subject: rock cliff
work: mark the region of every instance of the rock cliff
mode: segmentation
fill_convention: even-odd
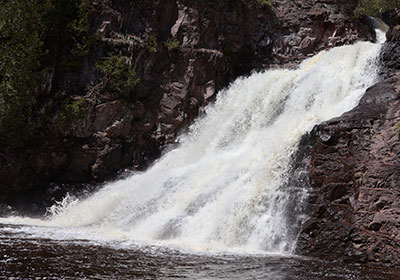
[[[321,50],[360,40],[374,40],[374,35],[368,21],[357,21],[351,16],[357,1],[304,0],[273,0],[271,5],[255,0],[198,1],[188,0],[131,1],[117,0],[92,0],[89,18],[91,34],[97,38],[91,53],[82,59],[80,67],[74,71],[65,71],[60,65],[57,51],[50,52],[53,58],[51,75],[44,82],[36,103],[37,111],[52,116],[52,121],[56,121],[63,116],[55,109],[54,95],[66,94],[74,101],[72,111],[81,111],[80,117],[71,120],[61,134],[50,131],[40,131],[34,141],[18,149],[5,144],[0,147],[0,202],[20,207],[36,202],[41,208],[59,199],[66,191],[83,188],[76,183],[103,182],[125,168],[140,170],[157,158],[165,147],[174,143],[177,134],[190,124],[223,87],[240,75],[246,75],[253,71],[282,65],[289,67]],[[135,87],[122,95],[115,86],[111,87],[110,74],[100,71],[98,65],[114,59],[125,58],[130,69],[135,69],[135,80],[130,80]],[[64,46],[55,46],[56,51]]]
[[[317,126],[304,138],[300,150],[307,155],[301,159],[309,174],[308,182],[311,190],[308,208],[309,219],[304,225],[299,241],[299,252],[332,259],[343,258],[359,261],[384,263],[394,265],[400,265],[400,226],[399,222],[400,212],[399,197],[400,193],[400,72],[398,51],[400,46],[399,15],[392,15],[389,22],[393,25],[387,34],[387,38],[382,55],[382,81],[368,89],[357,107],[339,117]]]
[[[33,141],[17,148],[2,142],[0,148],[0,214],[10,212],[9,204],[20,210],[42,210],[59,199],[67,192],[76,192],[114,177],[126,168],[130,170],[143,170],[156,159],[168,145],[174,145],[176,138],[197,116],[201,115],[205,106],[215,98],[217,92],[239,76],[254,71],[276,67],[294,67],[297,63],[321,50],[360,40],[374,40],[373,28],[367,20],[355,20],[352,16],[357,1],[305,0],[272,0],[271,5],[255,0],[198,1],[188,0],[128,1],[122,0],[91,0],[89,33],[97,38],[90,53],[83,58],[77,69],[66,71],[58,55],[63,45],[54,46],[50,51],[51,70],[38,89],[35,106],[38,113],[51,116],[49,121],[58,121],[63,118],[70,122],[61,133],[50,130],[39,131]],[[307,171],[308,177],[302,176],[301,184],[306,184],[310,191],[306,209],[307,219],[300,234],[297,249],[300,254],[337,259],[393,264],[400,265],[400,202],[400,52],[400,17],[393,13],[385,15],[385,19],[391,26],[382,55],[382,81],[368,90],[357,107],[339,117],[317,126],[302,140],[296,162],[296,168]],[[79,117],[67,118],[56,107],[56,97],[62,94],[73,100],[72,112],[79,111]],[[112,79],[110,69],[131,84],[130,88]]]

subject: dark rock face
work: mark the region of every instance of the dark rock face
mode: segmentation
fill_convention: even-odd
[[[51,182],[60,183],[102,182],[123,168],[142,169],[158,157],[165,146],[174,142],[178,133],[192,122],[215,97],[217,92],[238,76],[248,74],[252,71],[280,65],[290,66],[323,49],[360,40],[374,40],[374,35],[367,21],[363,22],[352,19],[352,13],[357,1],[304,0],[273,0],[271,7],[265,7],[255,0],[199,1],[186,0],[132,1],[92,0],[94,11],[91,17],[91,32],[97,34],[101,39],[79,70],[72,73],[65,73],[56,65],[51,79],[43,83],[53,93],[40,95],[44,111],[52,112],[52,94],[63,91],[77,100],[83,101],[88,109],[83,119],[73,120],[72,128],[60,136],[44,130],[36,142],[20,149],[0,146],[0,202],[16,205],[35,194],[47,191]],[[110,92],[100,93],[95,90],[101,83],[101,76],[95,65],[111,52],[121,54],[130,58],[140,81],[131,95],[126,97]],[[179,41],[178,46],[167,48],[168,38]]]
[[[323,256],[334,259],[341,258],[358,261],[375,262],[400,265],[400,206],[399,202],[400,192],[400,132],[398,128],[400,123],[400,73],[398,69],[400,38],[397,33],[399,26],[395,25],[388,34],[388,39],[382,55],[386,78],[368,90],[358,106],[340,117],[319,125],[303,140],[304,145],[300,148],[310,151],[308,168],[311,191],[308,208],[309,219],[304,225],[299,240],[299,252],[314,256]]]
[[[289,67],[321,50],[359,40],[374,40],[370,24],[350,18],[357,1],[306,0],[272,0],[272,7],[264,7],[254,0],[200,1],[181,0],[135,1],[113,0],[92,0],[95,10],[91,18],[91,31],[102,38],[78,72],[66,73],[54,66],[53,76],[43,83],[45,90],[40,94],[41,102],[51,109],[52,99],[50,94],[62,90],[78,100],[83,100],[88,109],[83,119],[73,120],[72,128],[60,136],[48,131],[43,131],[37,143],[18,149],[0,146],[0,216],[14,213],[8,204],[20,207],[26,202],[30,204],[29,210],[45,206],[60,198],[68,191],[92,190],[94,186],[82,183],[99,184],[123,168],[142,169],[159,156],[165,146],[174,142],[178,133],[192,122],[215,97],[216,93],[239,75],[246,75],[251,71],[284,65]],[[368,90],[358,106],[342,116],[317,126],[301,143],[298,166],[308,168],[308,181],[301,182],[310,186],[307,214],[309,218],[303,226],[298,243],[298,253],[314,256],[396,264],[400,264],[400,139],[399,135],[400,113],[400,19],[396,14],[388,14],[385,19],[392,25],[382,57],[384,80]],[[101,76],[95,66],[109,52],[122,53],[132,60],[140,81],[131,95],[123,97],[111,92],[99,93],[94,90],[101,82]],[[178,41],[178,46],[168,48],[165,43],[172,38]]]

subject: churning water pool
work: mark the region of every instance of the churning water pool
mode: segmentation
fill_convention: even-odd
[[[25,232],[26,227],[14,225],[0,225],[0,279],[194,279],[228,279],[303,280],[400,280],[400,270],[371,266],[346,264],[339,262],[329,262],[322,260],[300,257],[286,257],[274,255],[215,254],[186,252],[161,246],[150,246],[135,244],[124,244],[99,242],[84,240],[60,240],[38,237]]]

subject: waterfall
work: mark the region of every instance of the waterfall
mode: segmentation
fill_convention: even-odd
[[[359,42],[353,45],[339,47],[324,51],[304,61],[294,70],[271,70],[240,78],[218,94],[216,102],[208,107],[205,114],[191,126],[188,133],[180,137],[178,147],[168,152],[150,168],[146,172],[134,174],[128,178],[108,184],[88,198],[80,200],[69,196],[49,209],[50,216],[43,220],[25,219],[14,217],[0,220],[4,223],[16,222],[44,226],[42,230],[50,231],[54,228],[89,239],[138,242],[176,246],[192,250],[226,252],[260,252],[290,254],[295,247],[297,231],[302,215],[296,212],[307,194],[306,189],[288,185],[291,158],[296,151],[300,138],[317,124],[338,116],[356,106],[366,89],[377,82],[377,59],[382,43]]]

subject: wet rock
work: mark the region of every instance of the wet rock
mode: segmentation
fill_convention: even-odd
[[[0,217],[5,217],[15,215],[19,214],[15,211],[13,209],[10,205],[4,204],[0,204]]]
[[[356,261],[385,263],[395,265],[400,264],[400,255],[398,248],[400,233],[400,205],[397,201],[400,194],[399,186],[400,178],[400,137],[396,128],[400,122],[400,105],[398,85],[400,81],[400,73],[396,71],[400,57],[396,50],[399,46],[395,35],[389,35],[390,40],[383,49],[384,72],[387,77],[374,86],[368,89],[357,107],[339,117],[316,126],[304,142],[310,147],[310,153],[303,162],[309,162],[308,169],[311,192],[306,213],[310,216],[310,222],[305,223],[299,239],[299,252],[305,252],[309,255],[330,258],[340,258]],[[319,230],[310,232],[309,223],[319,225]],[[397,26],[391,30],[396,35]],[[332,253],[327,255],[328,249],[332,249]],[[333,140],[329,135],[335,135]]]
[[[332,138],[330,134],[326,133],[324,133],[319,136],[319,137],[321,141],[321,142],[325,143],[329,143],[329,139],[330,141],[331,139]]]
[[[319,223],[317,219],[311,219],[313,218],[309,219],[302,225],[302,228],[303,232],[308,234],[308,235],[312,236],[314,232],[316,232],[319,228]]]

